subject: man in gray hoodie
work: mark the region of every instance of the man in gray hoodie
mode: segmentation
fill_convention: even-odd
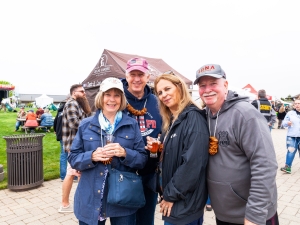
[[[207,113],[207,120],[209,125],[210,135],[210,154],[207,172],[208,189],[211,200],[211,204],[216,216],[216,221],[217,225],[229,225],[242,224],[249,225],[260,224],[275,225],[279,224],[277,213],[277,192],[276,181],[277,163],[273,143],[268,126],[265,122],[265,117],[248,102],[248,97],[240,96],[236,93],[228,90],[228,83],[225,73],[219,65],[215,64],[207,64],[197,70],[194,84],[198,84],[200,97],[206,105]]]

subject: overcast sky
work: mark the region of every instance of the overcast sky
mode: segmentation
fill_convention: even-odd
[[[220,64],[226,73],[229,84],[233,87],[242,88],[248,84],[252,85],[256,90],[265,89],[267,93],[279,98],[300,93],[299,83],[300,67],[299,63],[300,43],[300,14],[297,0],[293,1],[263,0],[242,1],[218,0],[212,1],[152,0],[136,0],[78,1],[74,0],[46,1],[0,1],[0,79],[15,84],[19,93],[36,94],[68,94],[70,86],[75,83],[80,83],[86,78],[96,65],[104,49],[122,53],[133,54],[162,59],[182,74],[194,81],[196,70],[205,64],[210,63]]]

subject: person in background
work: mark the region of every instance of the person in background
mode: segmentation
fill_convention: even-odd
[[[270,101],[272,109],[275,111],[276,111],[275,101],[273,100]]]
[[[282,171],[286,173],[291,174],[291,169],[294,158],[298,150],[299,155],[300,157],[300,98],[299,98],[295,100],[293,105],[294,109],[288,112],[282,122],[282,126],[286,128],[287,127],[288,128],[286,140],[286,144],[287,150],[285,166],[281,168],[281,172]]]
[[[40,126],[44,126],[43,131],[48,132],[50,132],[50,128],[53,126],[54,122],[53,116],[52,115],[49,110],[49,109],[46,108],[40,118],[41,119],[40,124]]]
[[[254,100],[251,104],[264,116],[267,121],[270,131],[271,131],[276,121],[276,113],[271,104],[268,100],[266,95],[266,91],[262,89],[258,91],[258,100]]]
[[[68,160],[72,167],[81,172],[81,178],[75,193],[74,202],[75,200],[74,212],[78,220],[80,225],[90,225],[94,224],[105,225],[106,218],[110,217],[110,224],[115,225],[135,225],[137,208],[129,208],[111,205],[107,201],[108,186],[107,185],[108,164],[120,171],[126,171],[135,173],[137,169],[143,168],[147,160],[147,155],[144,144],[137,121],[121,112],[126,108],[126,100],[121,81],[117,78],[109,77],[102,81],[99,91],[95,98],[95,106],[97,110],[94,116],[83,120],[79,127],[78,131],[73,142]],[[115,137],[112,143],[106,144],[105,136],[112,133]]]
[[[209,135],[205,114],[205,110],[200,110],[191,97],[185,82],[176,75],[168,74],[162,74],[155,79],[154,86],[155,95],[159,98],[159,109],[163,119],[162,134],[160,138],[163,146],[163,150],[160,158],[161,162],[163,199],[160,204],[160,210],[165,225],[171,225],[175,224],[186,225],[202,225],[204,209],[207,200],[206,169],[208,159]],[[147,137],[148,141],[147,146],[148,150],[152,148],[151,138]]]
[[[35,128],[39,126],[39,125],[36,119],[37,119],[36,115],[33,110],[29,110],[27,113],[26,117],[26,121],[24,125],[25,127],[29,127],[30,133],[35,133]]]
[[[24,107],[21,107],[19,112],[17,114],[17,119],[27,119],[26,118],[27,113],[25,112]],[[19,121],[17,120],[15,126],[15,132],[19,130],[19,128],[21,125],[21,121]]]
[[[45,111],[41,108],[43,107],[38,107],[38,109],[36,111],[36,117],[39,118],[41,117],[44,112]]]
[[[62,139],[62,123],[63,109],[66,103],[66,101],[62,101],[58,109],[57,113],[54,120],[53,128],[56,135],[56,140],[60,142],[60,150],[61,148],[60,157],[60,175],[61,181],[63,181],[66,175],[67,165],[67,160],[68,152],[64,151]]]
[[[70,97],[66,103],[63,110],[63,116],[62,123],[63,121],[62,130],[62,137],[64,150],[69,153],[70,151],[73,140],[77,132],[79,125],[82,120],[90,115],[91,111],[83,86],[80,84],[76,84],[71,86],[70,91]],[[61,213],[69,212],[73,212],[73,207],[69,201],[69,197],[73,182],[75,176],[80,176],[80,174],[68,164],[67,167],[67,172],[62,185],[62,203],[58,211]]]
[[[3,109],[4,111],[5,113],[6,111],[7,105],[12,107],[10,101],[11,103],[10,98],[3,98],[1,102],[1,106],[0,110]]]
[[[248,102],[248,97],[242,96],[229,90],[225,72],[219,64],[206,64],[197,70],[194,85],[198,84],[199,94],[202,100],[206,104],[207,118],[209,127],[210,135],[209,161],[207,171],[207,176],[208,190],[212,207],[216,216],[216,224],[219,225],[278,225],[276,176],[277,164],[275,152],[270,131],[263,115]]]
[[[278,123],[278,127],[276,128],[280,129],[284,129],[282,126],[282,122],[285,117],[286,114],[286,110],[284,105],[282,102],[282,104],[279,108],[277,114]]]
[[[140,129],[145,145],[147,144],[146,136],[150,136],[156,138],[161,133],[162,119],[159,113],[157,99],[147,84],[150,78],[148,63],[144,58],[133,58],[127,61],[126,78],[122,80],[124,90],[127,101],[127,106],[125,110],[126,114],[138,121]],[[156,175],[155,171],[158,165],[158,158],[149,158],[150,153],[147,150],[148,160],[144,168],[139,170],[139,174],[143,177],[143,183],[146,202],[145,206],[139,209],[136,214],[136,225],[154,225],[154,219],[155,211],[158,195],[151,185],[152,178]]]

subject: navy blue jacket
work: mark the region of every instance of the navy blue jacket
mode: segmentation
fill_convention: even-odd
[[[101,192],[104,179],[105,165],[100,162],[94,162],[91,160],[93,151],[102,146],[102,142],[106,133],[102,129],[102,137],[101,134],[101,128],[98,119],[100,110],[97,110],[95,115],[92,117],[85,118],[80,124],[78,131],[73,141],[68,159],[71,167],[81,172],[81,177],[76,190],[74,200],[74,212],[77,219],[91,225],[98,224],[98,218],[101,206]],[[123,113],[122,119],[115,129],[114,134],[115,138],[114,142],[120,144],[126,151],[126,157],[113,157],[111,166],[121,171],[129,171],[134,172],[138,169],[143,168],[147,160],[147,155],[137,122]],[[107,203],[107,186],[105,186],[104,194],[102,204],[102,216],[107,217],[115,217],[131,215],[137,211],[137,209],[128,208],[113,206]]]
[[[157,138],[161,131],[162,123],[162,119],[158,107],[158,102],[156,96],[152,94],[150,87],[147,84],[144,89],[144,96],[140,99],[137,98],[128,91],[128,84],[126,79],[122,79],[123,86],[125,95],[127,100],[131,105],[134,108],[138,110],[142,110],[146,102],[147,113],[144,116],[144,124],[141,124],[140,119],[142,118],[137,118],[133,115],[126,109],[124,111],[127,115],[135,119],[139,120],[138,122],[140,127],[140,131],[146,146],[147,142],[146,137],[148,136]],[[159,158],[159,155],[158,158],[152,158],[148,157],[147,165],[141,170],[139,170],[139,174],[143,175],[147,175],[155,172]],[[147,151],[148,156],[150,155],[150,151]]]
[[[187,224],[199,218],[203,215],[207,197],[206,174],[206,168],[208,160],[209,138],[209,133],[207,123],[205,117],[205,111],[198,109],[195,105],[190,105],[185,108],[174,122],[167,136],[164,133],[161,138],[164,139],[164,145],[162,167],[162,178],[163,196],[164,200],[174,203],[169,217],[163,216],[163,220],[172,224]]]

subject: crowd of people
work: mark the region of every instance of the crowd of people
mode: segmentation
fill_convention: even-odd
[[[53,127],[54,123],[54,119],[49,109],[47,108],[44,109],[40,107],[39,106],[35,113],[33,109],[31,109],[26,112],[24,108],[25,107],[21,107],[19,112],[17,112],[17,115],[15,127],[15,132],[19,130],[20,126],[24,123],[24,127],[28,127],[30,131],[30,133],[34,133],[36,128],[40,126],[44,132],[50,132],[50,128]]]
[[[61,148],[60,161],[60,177],[62,181],[62,201],[58,211],[62,213],[73,212],[81,225],[103,225],[108,217],[112,225],[154,225],[155,208],[158,203],[165,225],[198,225],[203,224],[205,210],[214,211],[217,225],[253,225],[257,224],[278,225],[276,173],[278,168],[273,143],[270,132],[278,120],[278,129],[287,128],[287,152],[285,166],[279,169],[286,173],[291,173],[291,166],[300,144],[300,99],[295,99],[292,111],[283,104],[268,101],[265,90],[259,90],[258,99],[249,104],[249,99],[228,89],[227,73],[217,64],[207,64],[200,67],[196,72],[194,84],[198,86],[198,91],[204,106],[201,106],[192,100],[185,82],[173,73],[165,73],[155,78],[153,89],[147,84],[150,78],[148,63],[144,58],[132,58],[127,63],[125,79],[110,77],[103,80],[94,101],[96,112],[92,113],[82,84],[71,85],[70,96],[61,105],[52,125]],[[124,173],[137,173],[142,181],[142,186],[145,202],[141,208],[112,203],[109,197],[111,187],[108,179],[112,170],[117,170]],[[30,117],[50,118],[49,111],[40,109],[35,113],[21,109],[17,117]],[[69,197],[74,179],[79,181],[74,198],[74,206],[70,204]],[[159,138],[159,148],[156,157],[151,157],[150,153],[155,143],[153,138]],[[134,189],[129,185],[127,191],[129,196]],[[21,125],[17,122],[16,131]],[[116,199],[120,197],[115,193]]]

